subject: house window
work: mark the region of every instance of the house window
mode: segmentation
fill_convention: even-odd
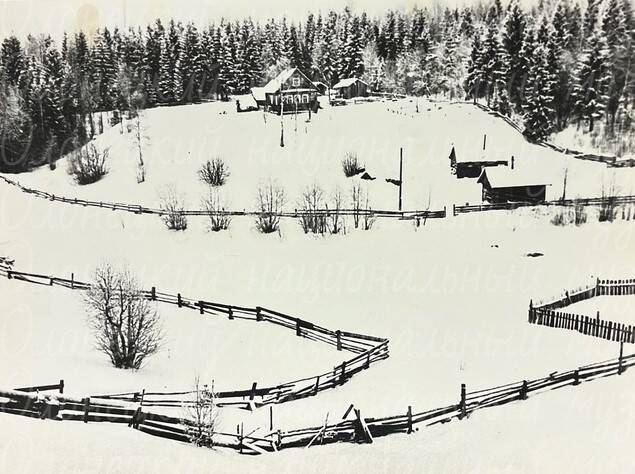
[[[295,95],[294,98],[294,102],[296,103],[300,103],[301,99],[300,95]]]
[[[303,94],[302,97],[302,102],[305,103],[309,103],[309,95],[307,94]]]
[[[300,78],[296,77],[295,76],[292,80],[292,83],[293,87],[297,87],[296,88],[300,86]]]
[[[293,102],[293,96],[291,95],[287,95],[286,98],[286,100],[288,104],[292,104]]]

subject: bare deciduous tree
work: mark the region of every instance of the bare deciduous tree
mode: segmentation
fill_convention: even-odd
[[[163,337],[160,319],[152,303],[145,298],[135,277],[126,269],[116,269],[107,263],[95,269],[94,281],[85,294],[84,300],[89,317],[89,323],[96,337],[96,348],[108,356],[115,367],[127,369],[139,369],[145,359],[158,351]]]
[[[285,194],[283,188],[270,180],[267,184],[261,185],[258,190],[257,202],[256,204],[260,213],[256,221],[256,228],[262,233],[268,234],[279,231],[280,216],[279,215],[282,211],[285,201]]]
[[[331,234],[338,234],[345,231],[345,222],[341,212],[343,207],[344,198],[340,189],[336,189],[333,195],[332,200],[332,206],[329,212],[329,229],[328,229]]]

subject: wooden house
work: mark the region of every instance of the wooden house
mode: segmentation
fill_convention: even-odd
[[[310,79],[297,68],[291,68],[280,73],[277,77],[273,79],[262,88],[256,88],[252,89],[252,94],[259,105],[265,106],[267,110],[276,112],[293,113],[297,111],[317,110],[317,103],[318,89]]]
[[[328,91],[328,85],[323,82],[317,81],[315,81],[314,84],[316,87],[318,91],[319,95],[326,95]]]
[[[549,185],[545,179],[530,177],[511,168],[484,168],[477,182],[482,185],[482,199],[487,202],[494,203],[519,202],[541,203],[546,201],[546,189]]]
[[[457,176],[457,178],[478,178],[486,167],[509,166],[509,161],[505,159],[496,159],[485,155],[484,151],[475,153],[465,149],[461,150],[458,155],[455,146],[452,147],[449,157],[451,173]],[[513,161],[513,157],[510,159]]]
[[[347,78],[349,79],[344,79],[337,83],[333,88],[336,93],[338,97],[345,99],[349,99],[357,97],[368,97],[368,84],[360,79],[358,78]]]

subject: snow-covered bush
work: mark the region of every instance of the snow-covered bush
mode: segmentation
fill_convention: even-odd
[[[359,163],[358,158],[356,153],[352,152],[347,152],[342,162],[342,168],[344,173],[346,177],[351,177],[356,175],[364,171],[364,167]]]
[[[184,208],[183,199],[177,193],[173,186],[168,186],[163,192],[159,199],[161,200],[160,209],[165,213],[161,216],[168,229],[180,231],[187,229],[187,217],[183,214]]]
[[[109,148],[99,151],[93,143],[72,152],[68,162],[68,172],[78,184],[82,185],[91,184],[102,178],[107,172],[107,168],[106,164],[109,154]]]
[[[267,182],[269,183],[259,186],[257,200],[257,208],[260,213],[256,221],[256,227],[259,232],[267,234],[279,231],[280,214],[285,203],[285,196],[284,189],[272,181]]]
[[[327,229],[327,221],[325,213],[319,211],[324,208],[323,197],[323,191],[317,184],[313,184],[305,189],[301,197],[299,204],[300,215],[299,219],[301,227],[305,233],[324,234]]]
[[[106,263],[95,270],[93,283],[83,296],[90,324],[94,332],[97,350],[107,355],[114,367],[128,369],[139,369],[146,358],[154,354],[159,350],[163,336],[159,316],[149,300],[144,295],[135,277],[126,269],[116,269]]]
[[[209,219],[209,229],[214,232],[228,229],[231,222],[231,216],[224,214],[225,208],[223,200],[217,190],[210,190],[208,196],[204,199],[203,204]]]
[[[190,442],[198,446],[211,448],[215,444],[213,443],[214,429],[218,415],[213,387],[213,381],[211,389],[206,385],[201,386],[199,377],[196,377],[193,393],[195,397],[191,404],[186,405],[184,419],[186,420],[185,425]]]
[[[205,162],[198,172],[199,178],[204,182],[211,186],[217,187],[225,184],[230,175],[228,168],[224,161],[221,158],[217,157]]]

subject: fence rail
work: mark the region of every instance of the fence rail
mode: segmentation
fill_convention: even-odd
[[[629,295],[635,295],[635,279],[621,279],[615,280],[597,279],[594,285],[590,285],[570,291],[565,291],[564,295],[551,299],[546,303],[541,302],[535,305],[530,301],[528,316],[529,323],[551,327],[567,329],[591,336],[618,342],[635,344],[635,326],[602,319],[601,320],[599,311],[595,317],[565,312],[556,310],[564,308],[572,304],[599,296],[606,295],[610,296]]]
[[[413,412],[411,405],[403,414],[379,418],[366,418],[351,404],[340,422],[311,427],[288,430],[272,429],[255,437],[256,430],[245,435],[242,424],[238,427],[237,434],[217,431],[210,433],[215,446],[231,449],[242,454],[259,454],[297,447],[307,447],[342,442],[372,442],[374,438],[399,433],[414,433],[420,426],[429,426],[457,419],[464,419],[477,410],[506,404],[527,399],[532,394],[578,385],[582,382],[624,373],[626,369],[635,365],[635,354],[583,366],[563,372],[553,372],[544,377],[532,380],[524,380],[495,387],[468,392],[465,385],[461,385],[457,403],[423,412]],[[52,395],[35,395],[25,392],[0,390],[0,412],[32,417],[71,421],[119,423],[154,436],[189,443],[194,423],[187,419],[157,414],[145,411],[149,407],[105,401],[92,397],[79,399]]]
[[[406,211],[371,209],[334,209],[324,208],[322,209],[299,210],[276,212],[266,212],[255,210],[222,210],[214,211],[212,215],[221,216],[230,216],[234,217],[243,216],[257,217],[261,216],[285,218],[320,217],[328,217],[336,215],[347,216],[383,218],[392,218],[404,220],[446,218],[446,209],[440,210],[416,210]],[[175,212],[184,216],[210,216],[210,211],[201,209],[173,211],[133,204],[114,202],[94,201],[75,198],[70,198],[26,187],[15,181],[4,176],[0,175],[0,179],[26,193],[43,199],[88,207],[94,207],[138,214],[146,214],[162,216]]]
[[[625,195],[623,196],[599,197],[593,198],[563,199],[553,200],[538,204],[531,202],[512,202],[471,205],[467,204],[462,206],[453,205],[453,215],[457,216],[460,214],[500,210],[513,210],[526,207],[538,207],[543,206],[547,207],[551,206],[556,207],[571,207],[576,205],[589,206],[601,206],[609,202],[614,206],[635,203],[635,195]]]
[[[339,330],[328,329],[306,320],[263,307],[246,307],[206,301],[186,297],[179,293],[175,295],[157,291],[155,286],[148,290],[143,290],[140,295],[148,300],[196,311],[200,314],[226,317],[230,320],[239,318],[257,323],[270,324],[292,331],[296,336],[331,346],[337,350],[353,353],[353,357],[346,360],[326,372],[296,380],[284,382],[274,386],[259,387],[255,381],[250,388],[237,390],[221,391],[217,394],[220,406],[229,406],[251,410],[266,405],[277,404],[316,395],[322,391],[340,386],[360,372],[389,357],[388,339]],[[193,392],[189,391],[173,392],[152,392],[143,394],[143,389],[123,394],[101,394],[98,398],[132,402],[142,402],[147,406],[176,407],[191,404]],[[69,279],[43,274],[18,271],[13,268],[13,260],[0,256],[0,276],[33,284],[64,287],[69,289],[86,291],[91,284],[77,280],[73,277]]]

